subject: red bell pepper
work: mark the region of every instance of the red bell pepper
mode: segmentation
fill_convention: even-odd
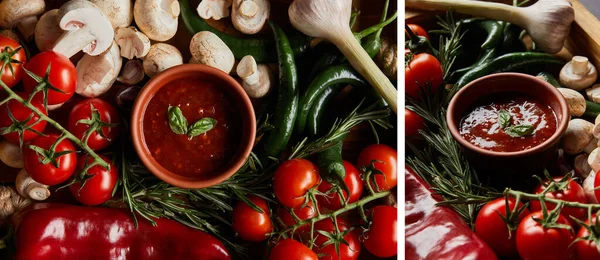
[[[405,170],[405,193],[406,197],[405,210],[405,259],[409,260],[418,259],[454,259],[485,260],[496,260],[497,258],[493,251],[481,240],[474,233],[457,213],[448,208],[434,205],[438,202],[434,197],[427,184],[421,179],[412,170],[407,167]]]
[[[230,259],[229,253],[220,241],[207,233],[187,227],[175,221],[167,219],[155,219],[157,226],[152,226],[148,221],[140,219],[136,228],[130,212],[126,209],[91,207],[83,207],[70,205],[45,203],[35,204],[19,212],[12,217],[15,228],[15,238],[16,252],[15,259],[20,260],[43,259],[142,259],[146,260],[157,259],[208,259],[213,260]]]

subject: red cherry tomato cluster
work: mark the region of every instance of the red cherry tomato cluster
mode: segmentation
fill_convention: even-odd
[[[0,106],[0,126],[2,138],[10,142],[21,146],[24,160],[24,169],[34,181],[47,185],[68,184],[72,195],[81,203],[87,205],[101,205],[111,198],[118,179],[117,167],[109,157],[100,156],[110,167],[107,169],[97,164],[90,167],[94,160],[90,155],[77,153],[80,148],[64,136],[58,135],[56,131],[47,127],[47,122],[25,105],[13,99]],[[22,82],[23,92],[17,92],[22,99],[29,100],[31,95],[35,94],[29,103],[47,117],[48,111],[59,107],[73,97],[77,84],[77,73],[74,65],[66,56],[50,51],[39,53],[27,61],[24,51],[16,41],[0,36],[0,59],[8,61],[2,71],[2,82],[10,88],[19,89]],[[109,102],[96,98],[90,98],[78,102],[71,111],[68,120],[67,130],[93,150],[101,150],[107,148],[118,136],[120,119],[116,109]]]
[[[342,195],[346,204],[357,202],[365,195],[363,190],[368,187],[364,179],[371,173],[371,185],[385,191],[395,188],[397,184],[397,151],[386,145],[375,144],[367,147],[360,153],[356,166],[344,160],[346,175],[343,180],[349,192],[331,193],[334,185],[321,177],[318,167],[307,159],[292,159],[281,163],[274,173],[273,189],[277,203],[273,204],[277,209],[273,217],[266,200],[258,197],[247,198],[261,210],[259,211],[240,200],[233,209],[232,223],[233,229],[241,239],[256,242],[278,237],[270,235],[289,228],[303,221],[316,217],[319,213],[324,214],[340,209],[344,206],[339,196]],[[366,210],[369,223],[360,223],[358,213],[351,210],[354,214],[336,218],[336,223],[329,217],[317,222],[311,227],[310,222],[299,226],[294,231],[292,238],[278,240],[270,250],[269,259],[357,259],[363,246],[372,254],[379,257],[389,257],[397,255],[397,208],[390,206],[379,205]]]

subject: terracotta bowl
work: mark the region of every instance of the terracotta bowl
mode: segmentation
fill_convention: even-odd
[[[494,186],[503,188],[507,185],[513,186],[533,181],[532,175],[542,173],[558,156],[557,150],[560,139],[567,128],[569,117],[568,106],[560,92],[552,85],[540,79],[526,74],[516,73],[499,73],[480,78],[464,86],[453,98],[448,107],[446,118],[449,129],[454,137],[462,147],[466,158],[477,171],[482,181],[488,181]],[[521,93],[526,96],[534,97],[552,108],[557,118],[557,128],[555,133],[548,139],[535,147],[521,151],[513,152],[500,152],[487,150],[476,146],[464,139],[459,132],[459,127],[461,120],[466,114],[481,98],[504,92]]]
[[[249,98],[239,83],[229,75],[217,69],[205,65],[195,64],[183,64],[166,70],[155,76],[143,87],[136,100],[132,112],[131,129],[131,133],[135,149],[142,162],[152,173],[162,180],[172,185],[180,187],[193,189],[209,187],[220,183],[232,176],[236,171],[240,169],[249,155],[253,146],[255,140],[256,128],[256,121],[253,107]],[[200,78],[212,82],[219,82],[221,86],[227,90],[231,97],[237,105],[242,119],[242,136],[238,149],[230,161],[221,171],[209,174],[197,176],[184,176],[171,172],[160,165],[151,154],[144,139],[143,126],[144,115],[148,104],[158,90],[172,81],[187,77]]]

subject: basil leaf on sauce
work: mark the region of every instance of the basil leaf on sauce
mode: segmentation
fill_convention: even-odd
[[[188,130],[188,135],[190,139],[201,134],[205,133],[214,128],[218,121],[214,119],[209,117],[206,117],[199,120],[190,126]]]
[[[505,128],[510,126],[511,122],[511,117],[509,112],[503,109],[498,112],[498,122],[501,128]]]
[[[172,131],[176,134],[187,134],[188,131],[187,120],[183,115],[181,110],[179,107],[175,106],[169,106],[168,111],[169,125]]]
[[[529,135],[533,133],[534,129],[535,128],[531,125],[518,125],[514,126],[511,126],[504,129],[507,134],[512,137],[521,137]]]

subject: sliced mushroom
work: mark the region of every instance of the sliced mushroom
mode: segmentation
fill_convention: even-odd
[[[69,58],[81,50],[89,55],[94,56],[101,54],[111,46],[114,36],[114,32],[108,19],[97,6],[90,2],[83,0],[71,0],[63,5],[58,11],[59,23],[60,27],[65,31],[53,47],[53,51],[61,53]]]
[[[203,0],[198,4],[197,11],[199,16],[204,19],[210,19],[219,20],[229,16],[229,8],[232,4],[232,0]]]
[[[574,116],[578,117],[583,115],[586,109],[586,104],[585,99],[582,94],[574,90],[566,88],[557,88],[557,89],[562,95],[565,99],[568,105],[569,111],[569,113],[573,116]]]
[[[108,18],[114,29],[127,27],[127,26],[131,25],[133,18],[133,13],[132,4],[131,0],[88,0],[95,4],[105,15]]]
[[[271,83],[273,79],[273,74],[269,67],[265,65],[257,65],[255,59],[249,55],[242,58],[242,60],[238,63],[236,71],[237,75],[242,79],[243,83],[243,87],[248,96],[254,98],[260,98],[265,96],[269,91],[271,87]]]
[[[117,29],[115,37],[115,42],[119,45],[121,52],[121,56],[128,59],[138,58],[142,58],[147,55],[150,48],[150,41],[148,37],[143,33],[138,31],[135,27],[131,26],[131,27]]]
[[[63,33],[58,21],[58,9],[52,9],[41,16],[36,26],[35,31],[35,41],[37,46],[40,51],[44,51],[51,50],[55,44],[57,40]]]
[[[142,62],[139,60],[130,60],[126,62],[121,71],[121,73],[117,79],[117,81],[124,83],[128,85],[135,85],[143,80],[145,75]]]
[[[594,137],[592,133],[594,126],[594,124],[582,119],[573,119],[568,123],[568,127],[564,134],[562,138],[562,146],[566,154],[575,155],[584,151],[587,153],[591,153],[597,145],[598,140]]]
[[[593,87],[588,88],[585,90],[587,98],[595,103],[600,103],[600,84],[595,84],[591,86]]]
[[[584,178],[588,176],[590,171],[592,171],[592,169],[588,162],[588,159],[589,155],[584,153],[585,154],[580,154],[575,157],[574,162],[574,166],[576,174],[580,177]]]
[[[0,161],[1,161],[8,166],[14,168],[24,168],[24,162],[20,147],[5,140],[0,140]]]
[[[578,91],[585,89],[592,85],[596,80],[598,76],[597,71],[594,65],[588,61],[588,58],[581,56],[574,56],[571,61],[564,65],[560,72],[559,78],[561,85]]]
[[[105,52],[96,56],[85,55],[77,64],[76,68],[78,78],[76,92],[81,95],[87,97],[96,97],[108,91],[116,79],[122,66],[122,60],[119,54],[119,47],[114,41],[110,48]]]
[[[172,38],[176,33],[178,25],[178,17],[180,13],[180,8],[177,0],[136,0],[134,6],[134,17],[136,24],[141,31],[149,38],[155,41],[166,41]]]
[[[41,201],[46,199],[50,196],[50,192],[47,185],[42,184],[32,179],[25,169],[22,169],[18,174],[15,181],[16,191],[22,196],[26,198]]]
[[[0,2],[0,27],[7,29],[11,29],[15,27],[15,25],[25,40],[29,40],[33,36],[37,21],[38,21],[37,16],[45,11],[45,0],[4,0]]]
[[[269,17],[270,11],[270,4],[268,0],[233,0],[232,13],[232,22],[235,28],[241,32],[245,34],[254,34],[260,31],[263,27],[266,21]]]
[[[217,68],[228,74],[230,73],[234,65],[235,61],[234,55],[227,45],[216,35],[209,31],[201,31],[194,35],[190,43],[190,51],[195,61],[202,64]]]
[[[19,37],[13,30],[7,29],[3,29],[1,30],[0,31],[0,36],[6,37],[11,39],[17,42],[20,42],[20,38]]]
[[[163,43],[156,43],[151,46],[150,50],[146,56],[143,61],[143,66],[145,74],[152,77],[161,72],[171,67],[178,65],[183,64],[182,56],[178,49],[171,45]]]

